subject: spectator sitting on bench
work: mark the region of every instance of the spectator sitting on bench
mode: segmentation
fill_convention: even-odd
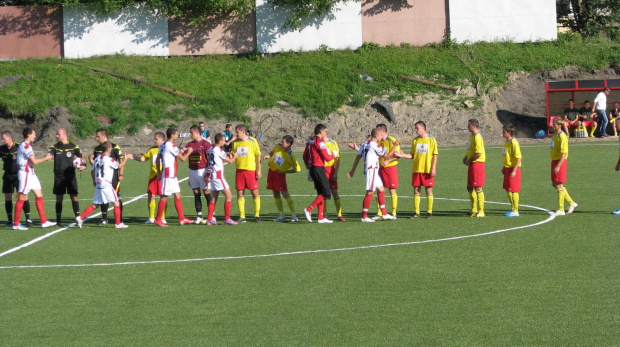
[[[614,136],[617,136],[617,130],[620,123],[617,118],[620,118],[620,103],[618,102],[614,102],[613,107],[609,114],[609,123],[612,127],[614,131]]]
[[[563,128],[567,135],[569,134],[569,128],[579,127],[578,126],[580,122],[579,111],[575,106],[575,103],[573,99],[569,99],[569,107],[564,110],[563,117],[565,121]]]
[[[594,137],[594,132],[598,125],[594,117],[592,117],[592,106],[588,100],[586,100],[583,107],[579,109],[579,114],[580,122],[576,125],[579,127],[583,126],[587,128],[591,128],[589,135],[590,137]]]

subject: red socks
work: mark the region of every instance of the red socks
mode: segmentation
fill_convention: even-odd
[[[227,200],[224,204],[225,220],[225,221],[230,219],[231,212],[231,208],[232,202],[228,201]]]
[[[162,216],[164,211],[166,208],[167,201],[160,199],[158,204],[158,208],[156,217],[156,221],[160,221],[161,223],[161,216]]]
[[[115,219],[115,224],[118,225],[121,223],[121,211],[120,206],[114,206],[114,210],[113,211]]]
[[[16,202],[15,207],[14,221],[14,225],[16,226],[20,224],[21,214],[23,207],[25,201],[20,199],[19,198]]]
[[[182,221],[186,219],[184,215],[183,208],[182,204],[181,199],[176,199],[174,200],[175,208],[177,211],[179,219],[179,221]]]
[[[45,213],[43,197],[37,197],[35,200],[35,204],[40,217],[41,224],[47,222],[47,217],[46,219]]]
[[[96,209],[96,207],[95,205],[91,205],[87,207],[80,216],[81,219],[83,220],[89,215]]]
[[[378,198],[377,196],[378,201],[382,214],[383,215],[387,215],[387,213],[385,207],[385,191],[379,191],[378,194]]]
[[[368,216],[368,210],[372,201],[373,194],[371,193],[367,193],[364,197],[363,201],[363,205],[362,218],[367,218]]]

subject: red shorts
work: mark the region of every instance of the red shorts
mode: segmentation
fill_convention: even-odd
[[[245,189],[254,190],[258,189],[258,183],[256,177],[256,171],[245,170],[237,169],[236,172],[236,190],[243,190]]]
[[[277,171],[269,170],[267,178],[267,189],[275,191],[288,191],[286,179],[286,174]]]
[[[158,180],[156,176],[155,178],[149,179],[147,189],[147,194],[158,195],[160,194],[161,190],[161,180]]]
[[[412,173],[412,186],[417,187],[423,186],[426,187],[433,187],[434,185],[434,177],[429,173]]]
[[[337,176],[334,180],[332,176],[334,172],[335,171],[333,166],[325,166],[325,170],[327,178],[329,183],[330,189],[335,190],[339,189],[338,188]]]
[[[467,185],[473,187],[481,187],[485,185],[485,162],[476,162],[470,164],[468,168],[468,172]]]
[[[521,170],[518,166],[515,177],[513,178],[510,177],[513,168],[508,168],[504,167],[503,170],[504,175],[503,188],[508,192],[513,192],[517,193],[520,192],[521,182]]]
[[[588,127],[592,127],[594,122],[596,121],[592,120],[588,120],[586,121],[582,121],[583,125],[583,126]]]
[[[559,160],[552,160],[551,167],[551,179],[553,183],[565,183],[566,181],[566,176],[567,160],[564,160],[562,164],[558,173],[554,173],[554,169],[557,164]]]
[[[393,189],[398,188],[398,176],[397,165],[385,168],[380,168],[379,170],[379,174],[383,182],[384,187],[389,189]]]

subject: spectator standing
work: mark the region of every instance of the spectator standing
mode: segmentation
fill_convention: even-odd
[[[597,116],[597,122],[598,124],[596,133],[597,137],[607,137],[606,131],[608,123],[606,111],[607,101],[607,95],[609,95],[611,90],[609,87],[605,87],[601,92],[599,92],[594,100],[594,104],[593,108],[594,110],[592,114]]]

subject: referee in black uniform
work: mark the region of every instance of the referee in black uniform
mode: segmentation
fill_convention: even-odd
[[[12,195],[18,188],[18,166],[16,160],[17,151],[19,146],[19,143],[13,141],[12,134],[8,131],[3,131],[1,134],[2,142],[4,143],[0,148],[0,156],[3,162],[3,167],[4,173],[2,178],[3,180],[2,191],[5,196],[5,208],[7,215],[8,221],[5,226],[9,227],[13,227],[13,210]],[[30,219],[30,207],[29,200],[25,200],[23,207],[23,210],[25,214],[26,220],[25,224],[29,227],[33,225],[32,221]]]
[[[75,169],[72,162],[76,158],[84,158],[79,146],[69,141],[68,138],[67,130],[63,128],[58,128],[56,135],[58,142],[49,148],[48,153],[52,155],[54,159],[54,181],[53,192],[56,196],[56,201],[55,208],[57,225],[61,227],[61,219],[64,194],[69,194],[71,199],[73,210],[76,218],[80,215],[80,211],[78,197],[78,187]],[[84,170],[87,166],[82,166],[78,170]]]
[[[96,141],[100,144],[94,148],[94,153],[89,156],[89,160],[92,166],[95,156],[103,154],[103,148],[102,144],[108,140],[108,132],[104,129],[98,129],[96,132]],[[122,221],[123,204],[121,199],[120,184],[123,180],[124,165],[114,171],[112,183],[117,193],[119,200],[121,212],[121,223]],[[112,146],[112,150],[110,157],[122,164],[125,159],[125,157],[120,147],[116,144],[111,142]],[[107,216],[108,208],[108,204],[103,204],[101,207],[102,218],[98,225],[104,225],[108,223]]]

